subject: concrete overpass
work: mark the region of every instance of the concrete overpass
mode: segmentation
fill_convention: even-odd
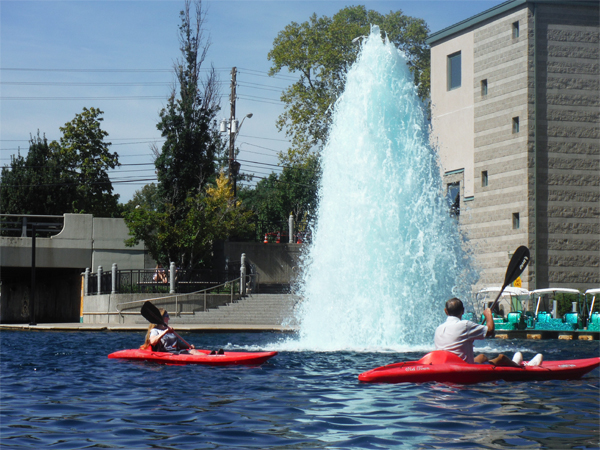
[[[0,278],[1,282],[0,313],[0,323],[25,323],[30,321],[32,304],[36,321],[41,323],[62,322],[79,322],[83,314],[85,303],[95,304],[99,299],[84,295],[81,275],[88,268],[95,273],[101,265],[105,272],[110,272],[112,265],[116,263],[121,270],[155,269],[155,262],[146,252],[143,244],[127,248],[123,242],[128,238],[128,229],[123,219],[99,218],[84,214],[66,214],[62,216],[14,216],[2,215],[2,235],[0,239]],[[214,267],[225,267],[229,262],[238,261],[244,252],[252,273],[256,274],[263,292],[290,285],[299,273],[297,268],[302,244],[266,244],[254,242],[219,242],[214,245],[215,258],[213,263]],[[34,222],[39,225],[35,241],[35,260],[36,272],[35,293],[31,296],[32,249],[31,226]],[[110,308],[110,300],[107,304],[101,310],[107,312]]]
[[[0,323],[24,322],[30,320],[31,296],[32,239],[31,234],[32,225],[36,224],[40,233],[36,233],[35,246],[36,288],[33,296],[35,315],[40,321],[79,321],[81,306],[81,274],[87,267],[95,271],[101,265],[108,271],[114,262],[127,269],[145,269],[147,260],[143,244],[127,248],[123,242],[128,236],[128,229],[123,219],[105,218],[96,218],[88,214],[66,214],[61,216],[2,215],[2,235],[0,239],[0,278],[1,282]]]

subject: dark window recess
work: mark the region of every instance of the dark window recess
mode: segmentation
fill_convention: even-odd
[[[461,87],[461,52],[456,53],[448,56],[448,68],[447,66],[448,74],[448,90],[452,90]]]
[[[513,229],[520,229],[520,220],[519,213],[513,213],[512,218],[513,225]]]
[[[452,217],[458,218],[460,214],[460,183],[451,183],[447,185],[447,200],[449,205],[451,218]]]

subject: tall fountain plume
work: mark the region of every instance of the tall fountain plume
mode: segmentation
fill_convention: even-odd
[[[386,39],[382,39],[379,28],[373,25],[369,37],[363,40],[358,60],[348,71],[345,90],[336,103],[328,141],[322,151],[322,178],[320,183],[318,212],[312,242],[305,255],[299,293],[303,299],[297,308],[297,319],[300,324],[299,347],[318,350],[408,348],[431,345],[435,327],[444,320],[443,306],[447,298],[468,294],[475,276],[456,221],[450,214],[444,195],[441,174],[435,151],[430,144],[424,113],[405,56]]]

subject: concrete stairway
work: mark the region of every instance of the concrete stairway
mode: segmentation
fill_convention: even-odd
[[[204,312],[197,312],[192,315],[187,315],[178,317],[172,313],[170,323],[175,327],[179,325],[198,324],[231,325],[257,325],[296,326],[297,322],[293,316],[293,310],[299,300],[297,296],[290,294],[253,294],[232,303]]]

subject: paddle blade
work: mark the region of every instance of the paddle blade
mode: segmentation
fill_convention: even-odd
[[[521,245],[515,252],[512,257],[509,263],[505,277],[504,283],[504,287],[508,286],[511,283],[516,280],[524,270],[528,264],[530,259],[530,253],[527,247]]]
[[[528,264],[530,259],[530,253],[527,247],[521,245],[514,253],[508,265],[503,286],[497,296],[490,308],[493,311],[501,296],[505,288],[517,278],[521,274]]]
[[[162,316],[158,308],[151,303],[150,301],[146,301],[143,305],[141,309],[141,313],[143,317],[151,323],[159,325],[164,325],[164,321]]]

